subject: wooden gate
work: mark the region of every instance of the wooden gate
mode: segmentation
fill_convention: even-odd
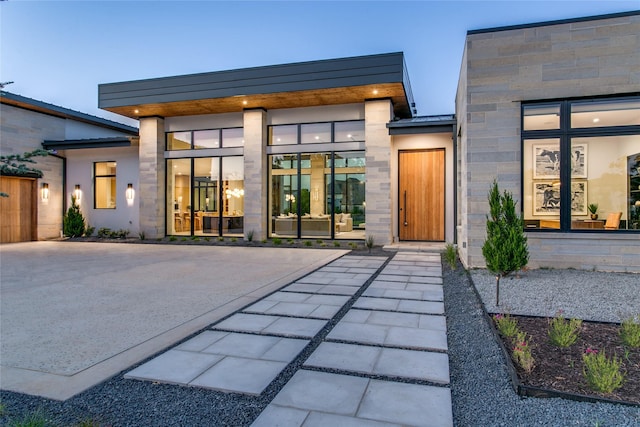
[[[399,151],[399,240],[426,241],[445,241],[445,149],[434,149],[433,150]]]
[[[36,187],[36,180],[32,178],[12,177],[0,176],[0,191],[9,194],[9,197],[0,197],[0,243],[10,243],[37,240],[37,210]]]

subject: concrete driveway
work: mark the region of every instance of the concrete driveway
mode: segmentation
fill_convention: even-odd
[[[225,316],[344,254],[345,250],[229,247],[173,245],[62,242],[32,242],[0,246],[0,385],[2,389],[64,400],[90,387],[171,345]]]

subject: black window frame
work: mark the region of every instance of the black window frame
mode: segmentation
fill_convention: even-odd
[[[640,101],[640,93],[633,93],[625,96],[599,96],[561,99],[555,100],[525,101],[521,102],[520,111],[521,147],[521,183],[520,194],[524,194],[524,146],[526,140],[547,139],[558,139],[560,147],[560,229],[552,229],[524,228],[528,232],[575,233],[615,233],[638,234],[637,230],[622,229],[614,230],[602,230],[594,229],[590,230],[576,229],[571,228],[572,215],[571,210],[571,186],[567,184],[571,182],[571,142],[573,138],[618,136],[629,135],[640,135],[640,125],[590,127],[586,128],[571,128],[571,105],[576,104],[583,104],[590,101],[598,102],[605,101]],[[538,106],[543,107],[560,105],[560,129],[532,130],[524,130],[524,112],[526,107]],[[521,213],[524,217],[524,203],[521,203]]]
[[[113,210],[117,208],[117,160],[107,160],[105,161],[99,161],[93,162],[93,209],[97,210],[101,210],[106,209]],[[97,207],[97,190],[96,192],[98,178],[114,178],[116,182],[116,199],[113,207]],[[105,164],[114,163],[116,166],[116,174],[98,175],[97,170],[97,165],[103,163],[107,163]]]

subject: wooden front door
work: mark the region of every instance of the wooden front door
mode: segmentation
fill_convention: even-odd
[[[399,151],[399,240],[424,241],[445,241],[445,149],[434,149],[432,150],[406,151]]]
[[[36,240],[37,205],[35,188],[36,180],[31,178],[26,178],[8,177],[2,176],[0,179],[0,191],[8,194],[10,197],[0,197],[0,243],[9,243]]]

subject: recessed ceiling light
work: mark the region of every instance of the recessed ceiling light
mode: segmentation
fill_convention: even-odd
[[[374,95],[377,95],[378,94],[378,90],[376,89],[374,89],[373,92]]]
[[[593,119],[593,123],[597,123],[601,120],[600,119],[596,117],[596,118]]]
[[[138,114],[139,112],[138,108],[137,110],[136,108],[134,111],[135,114]]]
[[[243,105],[247,105],[248,102],[245,100],[243,100]]]

